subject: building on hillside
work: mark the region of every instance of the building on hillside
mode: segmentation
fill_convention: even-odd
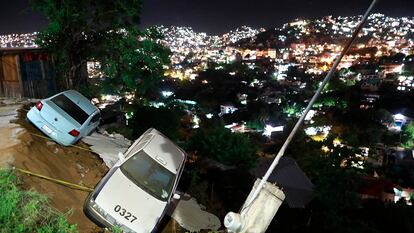
[[[386,64],[380,65],[381,75],[382,78],[386,78],[388,74],[392,74],[395,73],[400,74],[402,70],[403,64],[387,63],[389,64]]]
[[[390,110],[390,111],[392,114],[394,120],[394,124],[389,127],[389,129],[399,131],[403,128],[403,126],[408,124],[412,122],[414,118],[414,112],[412,109],[404,107],[395,107],[395,108]]]
[[[53,76],[53,63],[50,55],[43,50],[38,48],[15,48],[11,49],[0,49],[0,96],[9,97],[19,97],[44,98],[56,93],[57,90],[55,80]]]
[[[374,177],[367,177],[361,185],[358,190],[358,192],[362,200],[373,199],[379,200],[385,202],[394,202],[395,196],[394,188],[397,187],[391,181],[384,178]]]
[[[220,111],[219,116],[222,116],[226,114],[231,114],[238,110],[238,108],[237,108],[231,104],[226,104],[224,105],[220,105]]]
[[[376,75],[363,75],[363,77],[361,81],[361,86],[359,87],[363,90],[374,92],[378,91],[382,82],[382,80]]]
[[[365,93],[361,98],[360,108],[363,109],[375,108],[374,107],[376,102],[380,99],[380,95],[379,94],[371,93]]]
[[[401,187],[397,189],[396,188],[395,193],[394,202],[402,201],[406,203],[406,204],[411,206],[413,205],[413,201],[412,197],[414,196],[414,190],[411,188],[401,188]]]
[[[276,49],[273,49],[269,48],[268,51],[268,57],[272,59],[276,59],[277,54]]]

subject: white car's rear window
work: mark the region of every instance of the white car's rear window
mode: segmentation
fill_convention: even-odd
[[[69,115],[81,125],[88,119],[89,115],[77,105],[67,97],[63,94],[61,94],[57,96],[50,100]]]

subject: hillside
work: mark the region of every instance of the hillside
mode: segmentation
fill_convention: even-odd
[[[236,46],[244,48],[278,48],[276,49],[288,48],[293,44],[340,44],[350,37],[353,31],[360,21],[362,16],[340,17],[327,16],[319,19],[312,19],[298,20],[285,24],[280,28],[271,28],[264,31],[251,38],[246,38],[235,43]],[[414,17],[401,17],[399,18],[389,17],[382,14],[372,14],[369,18],[362,31],[358,36],[357,43],[377,45],[383,44],[408,43],[412,43],[414,36]]]

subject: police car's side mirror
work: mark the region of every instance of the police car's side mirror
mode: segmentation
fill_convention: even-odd
[[[174,192],[173,199],[179,200],[181,197],[179,194],[175,193]]]

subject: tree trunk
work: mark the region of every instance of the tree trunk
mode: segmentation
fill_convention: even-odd
[[[71,67],[69,71],[68,70],[65,76],[65,82],[66,84],[64,88],[69,89],[79,90],[82,86],[87,85],[87,81],[88,77],[87,71],[86,62],[72,62],[70,67]]]

